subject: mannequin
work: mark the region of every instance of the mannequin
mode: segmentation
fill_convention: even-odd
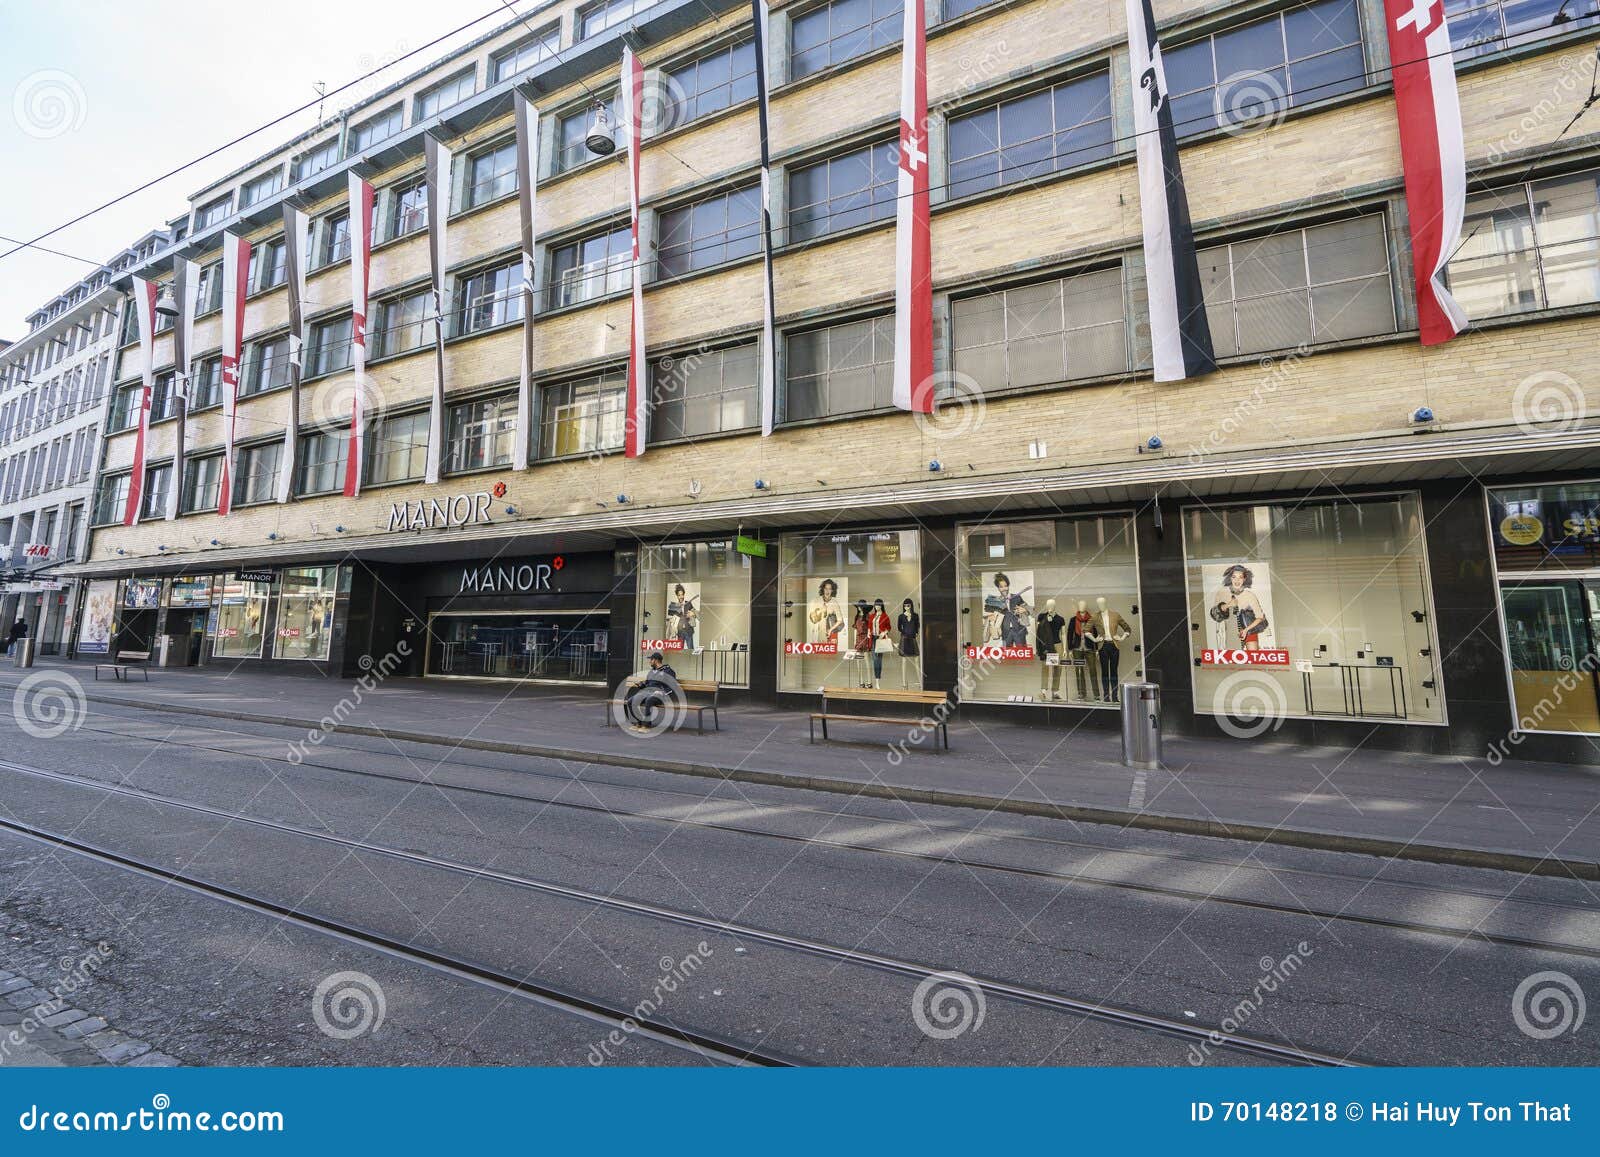
[[[897,621],[898,646],[903,688],[911,689],[911,676],[916,671],[919,652],[920,619],[912,599],[906,598],[903,602]]]
[[[1093,653],[1098,636],[1098,628],[1085,600],[1077,600],[1076,612],[1068,622],[1067,633],[1067,644],[1072,656],[1078,699],[1084,701],[1099,697],[1098,667],[1093,657]]]
[[[871,610],[868,615],[871,643],[872,686],[876,689],[881,689],[884,654],[890,650],[892,644],[889,638],[891,625],[883,600],[875,599]]]
[[[1056,599],[1046,599],[1042,612],[1035,619],[1035,644],[1037,657],[1040,663],[1041,686],[1041,698],[1045,701],[1065,699],[1065,676],[1060,661],[1064,649],[1063,636],[1068,621],[1056,612]],[[1051,657],[1058,660],[1054,663],[1050,662]]]
[[[852,626],[852,649],[855,653],[858,670],[858,687],[871,688],[872,636],[870,609],[865,600],[858,600],[855,605]]]
[[[1120,658],[1120,643],[1132,634],[1131,628],[1119,613],[1109,609],[1106,598],[1100,596],[1096,601],[1095,625],[1099,628],[1100,641],[1099,650],[1099,662],[1101,682],[1101,701],[1111,703],[1120,702],[1120,686],[1118,680],[1118,670]]]

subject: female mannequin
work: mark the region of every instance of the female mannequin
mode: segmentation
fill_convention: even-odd
[[[1093,616],[1089,611],[1086,600],[1078,600],[1075,613],[1068,622],[1068,648],[1072,651],[1077,693],[1080,700],[1099,699],[1098,667],[1092,656],[1098,635]]]
[[[897,621],[898,641],[898,652],[901,658],[902,682],[903,688],[910,689],[910,675],[915,668],[919,652],[920,619],[912,599],[905,598]]]
[[[881,688],[883,653],[891,647],[889,638],[891,624],[882,599],[876,599],[868,617],[871,640],[873,683],[874,688]]]
[[[1119,664],[1120,656],[1120,644],[1132,634],[1131,628],[1118,612],[1109,609],[1107,601],[1103,596],[1096,599],[1097,612],[1095,625],[1099,628],[1100,639],[1099,649],[1099,662],[1101,681],[1101,698],[1104,703],[1120,702]]]
[[[852,623],[853,643],[852,649],[857,653],[861,668],[858,685],[864,688],[872,686],[866,675],[868,658],[872,650],[872,638],[871,623],[868,605],[863,599],[855,604],[854,618]]]

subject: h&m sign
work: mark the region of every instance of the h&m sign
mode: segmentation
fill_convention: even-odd
[[[388,531],[415,531],[452,528],[491,523],[490,508],[495,498],[490,492],[484,491],[442,498],[392,503],[387,527]]]

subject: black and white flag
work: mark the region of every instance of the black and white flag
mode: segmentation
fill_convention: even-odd
[[[168,520],[178,518],[185,473],[187,426],[192,397],[191,392],[190,364],[194,353],[194,323],[198,305],[199,265],[188,257],[175,260],[173,284],[174,301],[178,311],[173,334],[174,367],[174,457],[169,482],[165,515]]]
[[[770,18],[767,0],[751,0],[754,29],[755,72],[760,150],[760,203],[764,270],[759,402],[763,436],[770,436],[774,427],[776,400],[775,303],[771,206],[769,102],[767,77]]]
[[[1150,0],[1127,0],[1127,11],[1136,150],[1143,232],[1145,270],[1155,381],[1175,381],[1212,372],[1216,366],[1202,292],[1195,247],[1160,48]]]
[[[539,110],[519,90],[513,97],[518,172],[520,243],[523,308],[522,344],[517,402],[517,436],[513,445],[512,469],[521,471],[528,467],[529,441],[533,413],[531,380],[534,367],[536,238],[537,176],[539,149]]]
[[[304,363],[305,326],[309,220],[306,212],[285,202],[283,208],[285,231],[285,260],[289,321],[288,350],[289,400],[277,480],[277,502],[286,503],[291,499],[297,460],[298,425],[300,418],[300,393]]]
[[[452,152],[448,146],[430,133],[424,136],[425,158],[425,183],[428,214],[429,249],[433,312],[435,317],[435,380],[430,409],[429,436],[425,468],[425,483],[436,484],[441,478],[444,433],[445,354],[444,347],[449,300],[446,284],[446,228],[451,190]],[[519,430],[519,437],[526,437],[526,430]]]

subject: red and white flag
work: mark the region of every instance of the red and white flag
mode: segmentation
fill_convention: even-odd
[[[643,456],[647,440],[649,406],[645,374],[645,353],[643,287],[640,239],[640,152],[643,112],[643,72],[641,64],[631,48],[623,47],[619,110],[625,121],[628,144],[628,167],[632,246],[632,296],[625,427],[625,456],[631,458]]]
[[[366,421],[364,410],[367,349],[367,318],[369,302],[369,282],[374,199],[373,186],[352,171],[348,175],[349,197],[349,232],[351,243],[352,326],[351,333],[352,368],[354,376],[351,398],[351,421],[343,491],[345,498],[358,496],[364,461],[364,433]]]
[[[536,209],[539,145],[539,110],[519,90],[513,97],[518,174],[520,242],[523,309],[522,345],[520,362],[516,431],[531,431],[533,418],[532,377],[534,362],[536,261]],[[520,433],[513,443],[512,468],[521,471],[528,467],[529,436]]]
[[[918,413],[934,412],[931,250],[929,191],[925,0],[906,0],[904,8],[896,247],[895,348],[893,400],[896,407]]]
[[[157,282],[133,276],[133,307],[136,311],[138,337],[143,366],[134,454],[122,525],[131,526],[138,523],[143,497],[146,448],[154,380],[154,355],[155,309],[158,293]]]
[[[301,414],[300,393],[304,367],[307,262],[309,254],[309,218],[305,211],[285,202],[282,207],[285,230],[285,264],[289,326],[288,339],[289,388],[287,412],[277,480],[276,502],[290,502],[298,459],[298,428]]]
[[[1451,339],[1467,325],[1466,313],[1444,286],[1444,271],[1460,240],[1466,200],[1466,173],[1462,124],[1448,22],[1442,0],[1384,0],[1399,129],[1399,137],[1410,226],[1421,344],[1434,345]]]
[[[190,365],[194,348],[194,322],[198,307],[199,263],[187,258],[178,258],[174,263],[173,294],[178,313],[173,329],[174,373],[173,392],[173,406],[176,418],[173,430],[174,449],[168,489],[165,515],[168,520],[178,518],[185,469],[188,414],[191,398]]]
[[[252,246],[249,241],[230,233],[224,233],[223,242],[221,327],[222,331],[221,374],[224,450],[222,458],[217,513],[224,515],[230,514],[235,450],[236,412],[244,327],[244,309],[248,293],[248,273]]]

